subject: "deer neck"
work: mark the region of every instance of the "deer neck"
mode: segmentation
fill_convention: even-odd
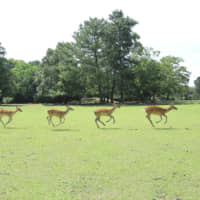
[[[170,107],[165,111],[168,112],[173,109]]]
[[[69,111],[68,107],[67,110],[66,110],[64,115],[66,115]]]
[[[18,108],[17,106],[15,111],[12,112],[15,113],[19,111]]]
[[[14,114],[19,111],[17,110],[19,109],[14,110],[16,111],[12,111],[13,115]]]
[[[115,105],[111,110],[111,112],[114,112],[115,108],[116,109]]]
[[[8,115],[12,116],[15,115],[18,110],[17,109],[14,111],[10,111],[10,114]]]

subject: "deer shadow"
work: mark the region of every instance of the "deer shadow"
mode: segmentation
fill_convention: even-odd
[[[102,127],[104,128],[98,128],[101,130],[121,130],[121,128],[117,128],[107,127],[108,128]]]
[[[79,129],[63,129],[55,128],[57,129],[52,129],[52,131],[57,132],[79,132],[81,130]]]
[[[165,128],[156,127],[153,129],[158,130],[180,130],[180,128],[167,127]]]
[[[17,130],[26,130],[28,128],[15,127],[4,127],[4,129]]]

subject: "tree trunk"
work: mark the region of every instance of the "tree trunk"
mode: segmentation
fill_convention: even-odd
[[[114,99],[114,94],[116,82],[113,78],[112,85],[111,92],[110,96],[111,102],[112,104]]]
[[[122,102],[123,104],[124,100],[124,82],[122,74],[121,76],[121,80],[120,83],[121,81],[120,90],[120,102]]]
[[[105,102],[103,100],[102,90],[102,86],[100,72],[98,61],[97,53],[96,51],[94,56],[95,58],[96,72],[96,76],[98,88],[99,97],[100,99],[100,103],[101,103]]]

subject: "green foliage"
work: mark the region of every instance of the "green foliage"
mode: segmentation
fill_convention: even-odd
[[[13,101],[13,97],[3,97],[2,102],[4,104],[8,104],[12,102]]]
[[[18,102],[33,102],[34,98],[34,95],[36,91],[36,84],[34,83],[35,79],[36,73],[39,69],[39,65],[34,65],[40,63],[35,63],[30,64],[26,63],[23,61],[19,61],[11,59],[9,60],[8,61],[9,65],[13,65],[12,70],[11,70],[15,77],[16,88],[15,97],[15,101]]]
[[[84,25],[80,25],[79,31],[74,33],[74,37],[78,51],[77,53],[77,57],[79,60],[80,66],[82,71],[85,78],[85,82],[87,89],[87,90],[92,91],[92,88],[97,88],[98,93],[98,97],[99,95],[101,103],[103,100],[103,83],[105,79],[104,70],[105,72],[105,64],[103,54],[104,49],[103,51],[104,46],[103,41],[103,37],[105,30],[106,23],[105,20],[101,19],[94,18],[90,18],[90,20],[84,22]],[[94,93],[89,95],[95,95],[96,91],[94,89]]]
[[[187,85],[189,81],[189,78],[190,74],[186,69],[186,67],[180,65],[183,60],[182,58],[172,56],[168,56],[161,59],[161,63],[163,70],[164,77],[163,86],[163,92],[164,90],[167,95],[167,99],[170,95],[173,96],[176,94],[182,94],[187,91]]]
[[[196,82],[197,93],[192,93],[188,87],[189,78],[190,74],[182,64],[183,59],[175,56],[168,56],[160,58],[159,51],[155,51],[151,48],[147,48],[143,47],[139,40],[140,36],[133,30],[138,22],[125,15],[121,10],[116,10],[111,13],[107,19],[90,18],[80,25],[78,30],[74,34],[74,42],[59,42],[55,49],[48,49],[42,61],[31,61],[28,63],[11,59],[7,60],[5,57],[5,49],[0,45],[0,102],[5,97],[13,97],[15,102],[55,102],[65,103],[74,100],[79,101],[84,97],[98,97],[101,103],[110,102],[117,100],[121,102],[128,101],[151,101],[163,100],[199,98],[198,91],[199,84],[197,79]]]
[[[138,99],[143,100],[151,100],[155,101],[156,98],[167,99],[184,96],[188,89],[189,75],[191,74],[185,69],[187,68],[179,64],[184,61],[178,57],[174,57],[170,56],[164,57],[159,60],[159,52],[154,51],[151,49],[146,48],[141,55],[137,57],[134,54],[132,59],[137,59],[138,63],[133,67],[133,71],[135,78],[134,84],[135,88],[135,92]]]
[[[129,56],[131,51],[136,53],[136,49],[138,42],[139,36],[131,30],[137,23],[136,21],[128,17],[124,17],[123,12],[116,10],[109,16],[109,20],[108,22],[104,40],[105,44],[105,51],[104,56],[106,57],[106,61],[108,66],[108,73],[109,85],[106,87],[110,88],[110,96],[112,102],[116,92],[120,97],[120,101],[124,102],[124,94],[129,82],[128,76],[130,73],[131,64]]]
[[[194,81],[196,91],[199,96],[200,96],[200,77],[196,77],[198,78]]]
[[[1,46],[1,42],[0,44],[0,103],[2,99],[2,98],[8,96],[14,95],[15,91],[15,84],[13,78],[13,74],[11,73],[10,66],[9,66],[7,61],[5,57],[4,57],[6,53],[5,48]]]
[[[84,89],[83,85],[82,72],[78,64],[77,58],[75,57],[75,53],[76,49],[73,43],[58,43],[56,50],[48,49],[47,54],[43,59],[39,72],[36,79],[37,87],[37,98],[48,97],[51,99],[56,99],[62,102],[66,102],[73,99],[80,99],[83,95]]]

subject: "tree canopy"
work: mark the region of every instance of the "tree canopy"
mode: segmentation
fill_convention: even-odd
[[[65,103],[72,100],[79,100],[84,97],[98,97],[101,102],[113,102],[115,99],[121,102],[133,100],[136,101],[154,101],[157,99],[173,99],[176,97],[184,97],[188,90],[188,84],[190,75],[185,66],[182,66],[183,59],[175,56],[167,56],[160,58],[160,53],[150,48],[145,47],[140,43],[140,36],[134,31],[139,22],[127,16],[120,10],[116,10],[111,13],[107,19],[90,18],[80,25],[77,31],[73,34],[74,42],[58,42],[56,49],[47,49],[46,54],[41,61],[31,61],[27,63],[21,60],[7,59],[5,57],[6,52],[4,47],[0,46],[0,101],[8,97],[17,102],[60,102]],[[195,83],[198,91],[199,84],[199,79]]]

